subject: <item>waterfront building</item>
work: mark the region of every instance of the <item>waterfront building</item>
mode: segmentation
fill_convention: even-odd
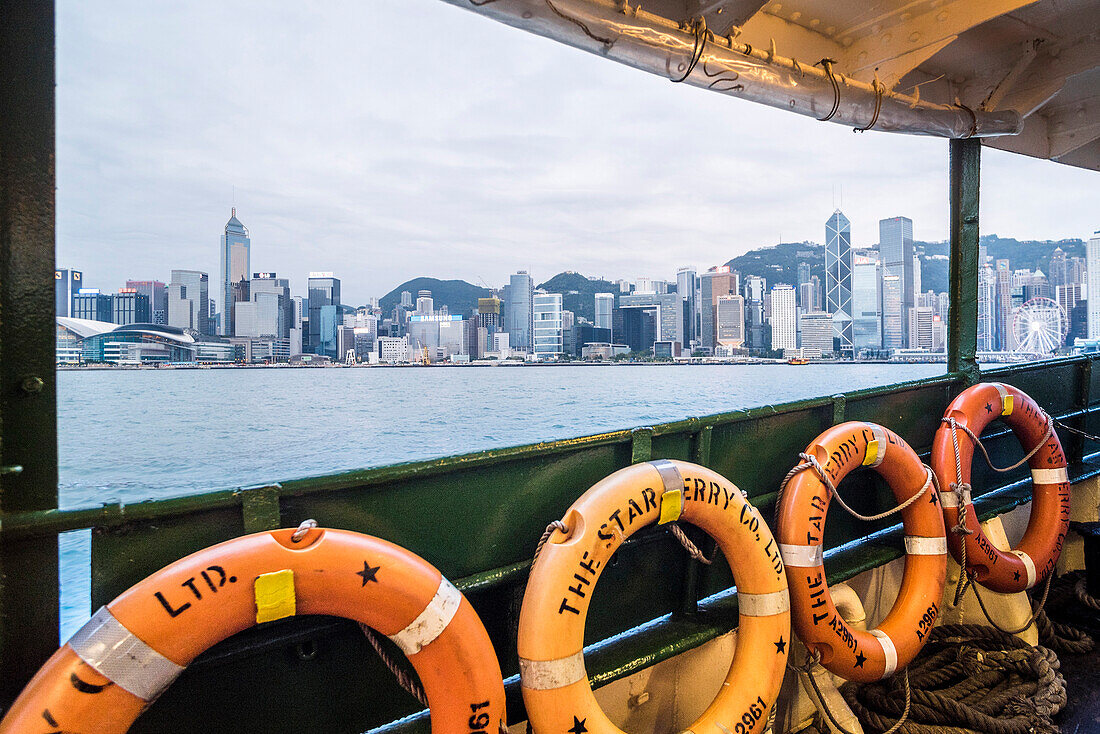
[[[74,269],[55,269],[55,316],[66,317],[73,315],[74,300],[79,291],[83,287],[82,272]]]
[[[158,324],[168,324],[168,295],[166,285],[162,282],[155,280],[127,280],[126,289],[132,289],[148,298],[150,305],[150,322]]]
[[[932,351],[934,347],[934,322],[935,314],[933,308],[926,306],[916,306],[908,309],[908,348]]]
[[[248,230],[236,217],[235,206],[231,212],[231,217],[226,224],[220,243],[220,289],[219,293],[220,303],[218,309],[221,318],[218,333],[224,336],[234,335],[233,320],[234,286],[248,279],[250,272],[250,239]],[[241,294],[238,289],[237,296],[241,300],[247,300],[247,296],[240,298]]]
[[[573,345],[574,349],[573,356],[578,357],[582,356],[584,347],[592,343],[611,343],[611,328],[602,328],[586,322],[579,322],[574,327],[574,332]]]
[[[615,295],[611,293],[596,293],[594,296],[595,305],[594,318],[594,323],[597,328],[605,329],[610,332],[612,329],[613,312],[615,307]]]
[[[78,364],[83,362],[83,341],[88,337],[114,330],[118,326],[109,322],[70,317],[56,317],[56,329],[55,356],[57,364]]]
[[[408,361],[408,340],[406,336],[400,337],[379,337],[378,342],[378,346],[379,362],[390,364],[403,363]]]
[[[837,208],[826,223],[825,267],[826,281],[826,311],[831,313],[834,320],[834,335],[838,340],[840,353],[851,355],[853,351],[852,284],[852,262],[850,220]]]
[[[716,320],[717,344],[728,349],[736,349],[742,347],[745,342],[745,298],[740,295],[728,295],[719,297],[716,309]]]
[[[801,354],[806,357],[820,357],[834,353],[835,325],[835,316],[826,312],[806,312],[799,315],[799,330],[801,334]]]
[[[697,307],[696,296],[698,288],[698,278],[694,268],[682,267],[677,270],[676,293],[680,296],[682,304],[681,311],[682,319],[681,334],[683,343],[686,349],[698,341],[698,321],[696,317]],[[612,341],[608,338],[608,342]]]
[[[771,345],[773,350],[797,349],[797,310],[794,287],[786,284],[780,284],[773,287],[770,292],[770,305]]]
[[[914,277],[913,221],[906,217],[895,217],[879,221],[879,250],[884,276],[897,275],[900,289],[900,299],[896,305],[892,302],[888,311],[884,302],[883,319],[891,324],[900,324],[902,331],[900,344],[888,348],[901,348],[905,345],[908,308],[914,307],[915,284]]]
[[[148,297],[131,288],[124,288],[112,296],[112,322],[121,325],[127,325],[136,323],[147,324],[152,323],[150,303]]]
[[[564,352],[563,313],[562,294],[555,293],[535,292],[532,299],[533,337],[532,352],[538,361],[559,359]]]
[[[622,325],[623,341],[628,344],[637,351],[651,351],[653,341],[668,341],[683,345],[682,329],[683,325],[682,310],[684,306],[683,300],[677,292],[669,293],[637,293],[621,296],[618,312]],[[621,333],[613,329],[613,333]]]
[[[567,355],[571,355],[576,351],[575,344],[575,335],[576,317],[574,312],[569,310],[563,310],[562,315],[563,345],[563,353]]]
[[[209,312],[209,276],[205,272],[190,270],[172,270],[171,280],[167,288],[167,324],[174,327],[191,330],[203,335],[212,335],[215,331],[210,327]]]
[[[852,266],[852,297],[851,302],[852,314],[852,338],[854,350],[864,349],[877,350],[882,349],[881,285],[882,281],[881,266],[878,259],[867,255],[853,255]]]
[[[303,345],[305,351],[314,354],[328,356],[338,360],[336,327],[342,323],[342,316],[338,319],[341,304],[340,281],[332,272],[310,272],[308,280],[308,331],[307,344]]]
[[[510,337],[510,348],[519,351],[531,351],[532,345],[533,315],[533,299],[534,291],[533,282],[527,271],[520,271],[510,276],[507,315],[507,327]]]
[[[97,289],[81,288],[73,299],[72,317],[77,319],[113,323],[112,298],[109,294],[103,294]]]
[[[439,358],[446,360],[457,361],[455,357],[465,357],[469,355],[470,334],[469,329],[471,322],[464,320],[459,314],[448,314],[445,316],[441,315],[438,322],[439,328]]]
[[[734,295],[739,292],[738,283],[738,274],[730,271],[729,266],[718,266],[711,268],[700,276],[701,299],[699,304],[700,312],[700,328],[699,341],[702,348],[712,353],[717,343],[716,317],[718,300],[721,296]]]
[[[1096,231],[1086,244],[1086,252],[1087,274],[1086,278],[1087,302],[1087,330],[1089,339],[1100,339],[1100,231]]]
[[[254,273],[249,285],[249,300],[235,303],[235,319],[237,335],[254,337],[265,336],[273,336],[279,338],[289,338],[289,333],[294,324],[294,303],[291,297],[289,279],[278,278],[276,272]]]
[[[905,348],[905,330],[902,320],[902,314],[901,305],[903,297],[903,287],[901,281],[901,276],[895,273],[887,273],[884,266],[881,281],[881,290],[882,304],[881,308],[882,328],[882,348],[888,350],[896,350]]]
[[[134,323],[116,326],[112,330],[88,336],[82,341],[82,359],[88,363],[131,364],[196,362],[195,353],[196,340],[184,330],[168,326],[148,323]],[[146,300],[143,295],[134,293],[140,300]]]

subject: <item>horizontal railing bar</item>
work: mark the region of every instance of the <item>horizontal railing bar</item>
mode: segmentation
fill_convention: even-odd
[[[105,504],[98,507],[44,510],[0,515],[0,542],[39,537],[82,529],[118,527],[133,522],[160,520],[206,511],[240,507],[248,487],[130,503]],[[475,466],[475,461],[464,462],[461,456],[436,461],[397,465],[364,471],[363,481],[348,485],[354,487],[386,481],[378,476],[385,471],[412,467],[416,476],[428,474],[421,465],[429,464],[438,471]],[[607,443],[629,443],[632,431],[620,431],[586,438],[554,442],[560,444],[592,446]],[[511,460],[541,455],[541,452],[526,453],[532,446],[490,450],[498,460]],[[295,486],[302,482],[323,481],[324,477],[315,480],[292,480],[280,484],[279,497],[299,496],[321,490],[303,491]],[[1055,415],[1055,420],[1064,421],[1090,415],[1098,409],[1090,407]],[[873,388],[886,394],[923,387],[916,383],[903,383],[886,388]],[[694,425],[697,430],[704,425],[729,425],[710,417],[678,422]],[[831,405],[832,397],[804,401],[798,410]],[[1010,433],[1009,429],[1003,428],[986,435],[985,438],[994,439]],[[397,472],[387,480],[403,478],[409,474]],[[768,494],[754,496],[753,499],[768,498]],[[775,415],[790,411],[777,409]],[[768,410],[766,406],[752,411]],[[741,412],[722,415],[736,416]]]

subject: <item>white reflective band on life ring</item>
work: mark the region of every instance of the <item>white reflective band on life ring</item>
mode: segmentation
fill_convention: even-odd
[[[405,628],[399,632],[388,637],[408,656],[418,653],[425,647],[438,638],[450,623],[459,609],[463,596],[446,578],[442,578],[436,594],[421,613]]]
[[[947,551],[947,542],[945,537],[905,536],[904,540],[905,550],[908,555],[946,555]]]
[[[949,490],[940,491],[939,497],[941,506],[947,508],[957,508],[959,505],[958,497],[955,491]],[[970,489],[965,489],[961,492],[964,505],[970,505],[972,501]]]
[[[999,393],[1002,407],[1001,414],[1003,416],[1011,415],[1013,411],[1013,396],[1008,391],[1005,385],[998,383],[992,383]]]
[[[68,644],[85,663],[119,687],[147,702],[152,702],[177,678],[184,668],[165,657],[133,634],[104,606],[99,609],[86,624],[73,635]]]
[[[1024,565],[1026,570],[1027,588],[1029,589],[1036,583],[1037,577],[1036,568],[1033,559],[1025,552],[1017,550],[1009,551],[1020,558]]]
[[[778,591],[769,593],[754,594],[738,591],[737,596],[739,615],[754,617],[766,617],[788,612],[790,608],[789,590],[785,588]]]
[[[878,629],[871,629],[868,633],[877,638],[884,652],[885,666],[883,677],[891,676],[896,670],[898,660],[896,649],[893,642],[887,634]]]
[[[779,548],[784,565],[795,567],[816,567],[823,565],[823,551],[822,546],[818,545],[811,546],[779,543]]]
[[[521,686],[529,690],[551,690],[565,687],[587,678],[583,657],[583,650],[567,657],[546,661],[540,661],[530,660],[520,657],[519,662],[521,681]]]
[[[1068,471],[1068,467],[1060,467],[1049,469],[1031,469],[1031,473],[1034,484],[1041,485],[1061,484],[1069,482]]]
[[[867,454],[863,465],[869,467],[878,467],[884,460],[888,443],[887,442],[885,428],[876,424],[868,424],[871,426],[873,437],[872,441],[868,442]]]

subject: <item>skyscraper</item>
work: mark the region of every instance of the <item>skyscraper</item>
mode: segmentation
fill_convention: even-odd
[[[550,360],[560,358],[564,351],[563,304],[562,294],[539,292],[532,295],[532,316],[533,354],[540,360]]]
[[[1012,277],[1009,260],[1005,259],[997,259],[995,263],[995,349],[999,351],[1006,351],[1011,349],[1009,328],[1011,323],[1012,303]]]
[[[978,286],[978,310],[977,347],[978,351],[993,351],[995,347],[995,340],[996,322],[995,315],[996,293],[996,276],[992,267],[987,263],[982,265],[979,271]]]
[[[886,274],[884,267],[881,283],[882,313],[882,348],[889,350],[900,349],[905,346],[905,339],[901,305],[903,289],[900,276],[895,273]]]
[[[294,304],[291,298],[289,280],[278,278],[276,273],[255,273],[250,283],[248,301],[240,301],[234,304],[234,318],[237,336],[288,338],[294,321]]]
[[[510,276],[507,315],[507,327],[509,331],[510,348],[519,351],[531,351],[532,343],[533,317],[533,281],[527,271],[520,271]]]
[[[1100,231],[1096,231],[1086,244],[1087,286],[1087,331],[1089,339],[1100,339]]]
[[[698,340],[696,314],[697,310],[696,297],[698,279],[695,269],[688,267],[681,267],[677,273],[676,290],[682,301],[682,312],[683,324],[681,331],[683,345],[686,349],[694,342]]]
[[[791,285],[781,284],[773,287],[770,292],[770,317],[772,338],[771,345],[774,350],[793,349],[797,348],[797,309],[795,301],[795,290]]]
[[[745,301],[743,296],[737,295],[719,296],[716,311],[716,328],[718,345],[729,348],[741,348],[745,342]]]
[[[66,269],[56,269],[55,274],[55,316],[69,317],[73,312],[73,303],[75,297],[83,286],[81,271]]]
[[[204,335],[212,335],[214,331],[209,324],[209,275],[204,272],[189,270],[172,270],[171,280],[167,289],[167,307],[168,313],[167,322],[169,326],[192,330]]]
[[[700,330],[699,337],[700,345],[705,349],[713,350],[717,343],[716,320],[716,311],[719,297],[738,293],[737,274],[731,272],[729,266],[720,266],[711,268],[700,276],[701,291],[700,312]]]
[[[1059,247],[1054,250],[1049,261],[1048,268],[1048,276],[1049,282],[1052,288],[1065,285],[1069,282],[1069,273],[1067,259],[1064,250]]]
[[[915,286],[913,268],[913,221],[906,217],[893,218],[880,220],[879,227],[880,232],[879,243],[880,258],[883,266],[883,276],[894,275],[899,277],[900,301],[888,311],[884,302],[883,313],[884,322],[901,324],[901,343],[889,348],[901,348],[905,343],[908,308],[915,306]]]
[[[220,257],[220,299],[219,310],[221,317],[218,333],[224,336],[234,336],[233,312],[234,294],[234,286],[243,280],[247,281],[250,274],[250,240],[248,230],[236,217],[236,211],[233,207],[230,220],[226,224],[221,238]]]
[[[112,321],[117,324],[126,325],[137,323],[151,323],[151,311],[148,297],[131,288],[124,288],[112,296]]]
[[[851,355],[853,350],[852,305],[852,263],[850,221],[838,208],[826,223],[826,240],[825,255],[826,277],[826,310],[833,315],[834,335],[839,341],[839,349],[841,353]]]
[[[303,344],[303,350],[313,354],[326,355],[338,359],[337,329],[342,323],[339,313],[341,301],[340,288],[340,280],[331,272],[310,272],[308,282],[308,346]]]
[[[881,279],[881,267],[878,259],[865,255],[853,255],[852,284],[852,336],[854,349],[870,349],[877,350],[882,348]]]
[[[595,303],[594,320],[595,327],[611,331],[613,316],[615,297],[613,293],[596,293],[594,296]]]

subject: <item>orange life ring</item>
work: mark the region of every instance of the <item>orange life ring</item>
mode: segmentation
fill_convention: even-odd
[[[496,654],[480,619],[465,597],[425,560],[389,542],[353,532],[314,528],[307,531],[287,529],[245,536],[199,551],[158,571],[101,608],[35,675],[0,723],[0,732],[58,731],[109,734],[126,732],[146,707],[178,676],[189,662],[213,644],[258,623],[299,614],[338,616],[356,620],[386,635],[404,651],[420,677],[430,706],[432,731],[450,734],[496,734],[505,717],[504,689]]]
[[[1067,469],[1068,465],[1057,434],[1050,429],[1050,419],[1030,397],[1015,387],[998,383],[984,383],[965,389],[949,406],[935,437],[930,463],[944,489],[941,499],[947,527],[957,526],[959,516],[959,496],[945,488],[958,484],[961,475],[961,496],[966,509],[965,526],[971,533],[967,535],[948,533],[949,547],[955,559],[961,561],[961,548],[965,542],[967,568],[977,583],[997,592],[1019,592],[1034,586],[1052,572],[1059,557],[1068,527],[1070,511],[1070,484]],[[975,446],[963,427],[978,437],[989,423],[999,418],[1008,425],[1026,450],[1038,446],[1029,461],[1033,483],[1033,500],[1028,527],[1017,548],[1009,552],[1000,551],[990,543],[982,531],[970,497],[969,487]],[[957,434],[960,461],[956,465],[951,419],[960,427]]]
[[[594,485],[571,506],[563,520],[566,530],[555,530],[534,562],[522,605],[518,633],[522,695],[535,732],[586,734],[621,734],[598,706],[589,684],[582,653],[585,621],[593,590],[608,561],[626,538],[647,525],[682,520],[695,524],[714,537],[731,566],[738,591],[739,625],[735,655],[721,692],[690,730],[701,732],[723,731],[739,734],[758,732],[765,726],[783,678],[790,640],[789,596],[777,545],[758,511],[750,505],[737,487],[713,471],[683,461],[660,460],[624,468]]]
[[[945,585],[947,551],[943,517],[930,473],[904,440],[889,430],[873,423],[847,422],[826,430],[807,447],[805,454],[817,462],[835,487],[850,472],[862,466],[873,469],[889,484],[899,505],[921,496],[901,510],[906,550],[904,574],[897,601],[877,629],[863,631],[851,629],[837,611],[830,594],[823,565],[823,541],[826,516],[833,496],[816,471],[801,471],[793,476],[779,500],[777,533],[790,587],[794,630],[810,650],[820,653],[822,666],[849,680],[864,682],[880,680],[907,666],[926,642],[937,617]]]

